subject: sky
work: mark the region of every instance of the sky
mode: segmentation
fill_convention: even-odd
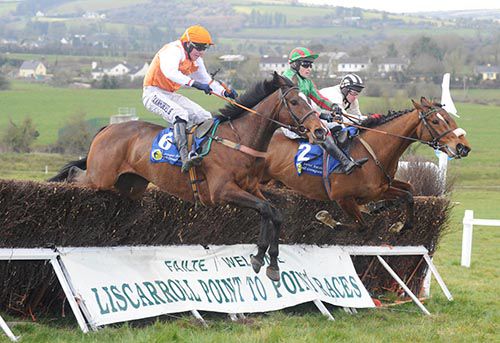
[[[419,0],[415,1],[401,0],[299,0],[299,2],[303,3],[326,4],[334,6],[351,7],[359,7],[365,9],[374,9],[384,11],[397,13],[422,12],[436,11],[457,10],[486,9],[500,9],[500,0]]]

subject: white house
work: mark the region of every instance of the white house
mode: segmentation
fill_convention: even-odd
[[[353,57],[351,58],[339,60],[339,62],[337,67],[337,71],[343,73],[347,73],[365,71],[370,67],[371,63],[371,62],[369,58],[355,58]]]
[[[92,64],[92,68],[91,73],[92,79],[99,79],[106,75],[112,77],[120,77],[128,75],[131,69],[126,65],[126,62],[115,64],[117,65],[112,65],[100,67],[98,66],[97,62],[93,61]]]
[[[24,61],[21,66],[19,70],[19,76],[28,78],[29,77],[34,77],[45,76],[47,71],[46,68],[42,62],[33,60],[29,60],[31,61]]]
[[[408,65],[408,63],[404,60],[400,58],[386,58],[381,61],[377,63],[377,68],[379,73],[395,72],[399,72],[405,70]]]
[[[274,71],[278,72],[280,74],[288,68],[288,55],[279,56],[281,57],[264,55],[260,58],[259,65],[259,69],[262,73],[266,75]]]
[[[146,75],[147,72],[149,68],[149,63],[145,62],[142,66],[138,66],[134,68],[130,71],[129,76],[131,81],[138,79],[143,79]]]

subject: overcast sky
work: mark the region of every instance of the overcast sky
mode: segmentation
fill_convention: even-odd
[[[415,1],[409,0],[299,0],[300,2],[305,3],[326,4],[334,6],[353,7],[358,7],[366,9],[374,9],[383,11],[400,13],[405,12],[425,12],[432,11],[455,10],[486,9],[500,9],[500,0],[417,0]]]

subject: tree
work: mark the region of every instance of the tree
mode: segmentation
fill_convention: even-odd
[[[6,90],[10,89],[10,83],[8,79],[3,75],[0,75],[0,91],[2,90]]]
[[[386,57],[393,58],[398,57],[398,50],[396,48],[394,43],[390,43],[387,48]]]
[[[90,125],[85,120],[85,113],[76,113],[68,119],[66,126],[61,129],[56,144],[56,149],[64,153],[73,153],[71,154],[85,153],[90,145],[92,139],[92,135]]]
[[[20,126],[16,125],[9,117],[9,123],[6,131],[4,135],[2,140],[5,145],[14,152],[21,153],[31,152],[31,147],[36,138],[39,136],[39,132],[36,130],[31,117],[26,117]]]

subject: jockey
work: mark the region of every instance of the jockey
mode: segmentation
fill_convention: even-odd
[[[192,87],[205,92],[208,96],[211,92],[235,99],[237,95],[236,91],[225,87],[210,77],[203,62],[204,53],[213,43],[209,32],[202,26],[196,25],[187,28],[180,38],[163,46],[155,55],[144,79],[142,100],[145,107],[150,111],[159,115],[169,123],[173,125],[174,139],[179,151],[182,162],[181,172],[186,172],[193,166],[201,163],[201,157],[194,152],[188,153],[186,131],[187,124],[198,124],[211,117],[210,113],[194,102],[175,92],[182,86]]]
[[[334,86],[321,89],[321,93],[330,100],[338,104],[344,114],[348,114],[350,116],[344,116],[346,124],[355,123],[353,124],[358,124],[363,120],[367,118],[367,116],[363,115],[360,110],[358,98],[359,95],[365,87],[361,78],[355,74],[346,74],[341,80],[339,85]]]
[[[297,47],[290,52],[289,57],[289,62],[290,68],[284,71],[282,75],[293,81],[299,88],[301,92],[315,103],[321,108],[328,111],[320,115],[320,118],[329,121],[333,121],[331,112],[337,113],[338,105],[331,101],[318,91],[314,83],[310,78],[312,66],[314,61],[319,55],[313,53],[310,49],[303,47]],[[344,153],[337,145],[330,132],[324,141],[321,145],[329,154],[340,162],[340,171],[344,173],[349,174],[353,171],[355,167],[360,167],[369,159],[365,158],[355,161]],[[291,139],[298,137],[287,129],[283,129],[284,134]]]

